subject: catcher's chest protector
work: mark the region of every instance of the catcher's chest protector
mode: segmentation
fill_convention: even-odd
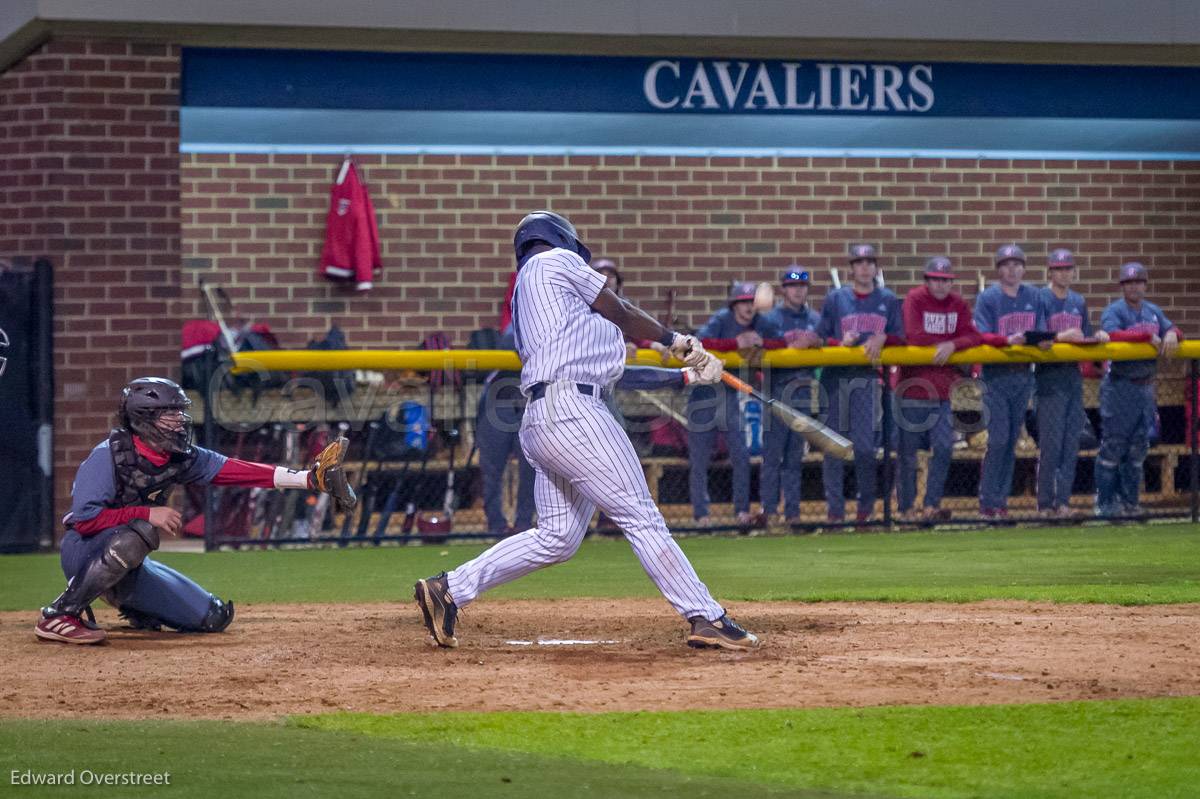
[[[194,449],[183,455],[173,454],[164,466],[156,466],[137,452],[130,431],[115,428],[110,434],[108,441],[113,460],[116,491],[114,507],[126,507],[134,505],[165,505],[180,477],[190,469],[197,456]]]

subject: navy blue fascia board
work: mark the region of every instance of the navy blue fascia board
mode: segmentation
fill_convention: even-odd
[[[794,59],[572,56],[564,55],[416,53],[184,47],[182,71],[182,105],[186,107],[458,111],[523,111],[649,114],[671,116],[736,114],[760,116],[970,117],[1200,120],[1200,68],[1156,66],[834,61],[806,59],[800,50]]]

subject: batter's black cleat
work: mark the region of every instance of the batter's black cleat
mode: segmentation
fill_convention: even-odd
[[[414,587],[414,596],[423,615],[424,623],[434,642],[439,646],[449,648],[456,648],[458,643],[454,633],[458,610],[449,592],[446,572],[442,573],[434,577],[418,580]]]
[[[758,648],[760,643],[757,637],[743,628],[726,614],[715,620],[710,621],[699,616],[689,619],[691,626],[691,632],[687,639],[688,646],[695,648],[719,648],[738,651],[752,650]]]

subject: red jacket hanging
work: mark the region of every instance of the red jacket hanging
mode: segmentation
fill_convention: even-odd
[[[331,200],[327,218],[327,230],[319,271],[326,278],[339,281],[354,280],[359,291],[372,289],[374,275],[381,269],[379,238],[375,212],[365,186],[360,182],[354,163],[346,158],[331,189]]]

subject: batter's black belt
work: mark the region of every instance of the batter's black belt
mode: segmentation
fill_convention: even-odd
[[[1140,386],[1151,385],[1155,383],[1157,377],[1139,378],[1131,378],[1110,374],[1111,379],[1115,382],[1116,381],[1124,382]]]
[[[581,394],[596,398],[604,398],[604,392],[602,386],[584,383],[575,383],[574,385]],[[543,382],[533,384],[530,388],[529,397],[529,401],[532,402],[539,400],[544,396],[547,389],[551,384]]]

